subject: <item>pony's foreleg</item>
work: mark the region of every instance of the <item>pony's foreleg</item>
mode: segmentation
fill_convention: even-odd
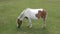
[[[28,17],[28,26],[27,24],[28,28],[30,28],[32,27],[32,23],[31,18]]]

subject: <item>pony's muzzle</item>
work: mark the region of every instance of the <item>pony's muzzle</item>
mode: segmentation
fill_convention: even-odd
[[[18,19],[17,21],[18,25],[18,28],[20,28],[22,23],[22,20]]]

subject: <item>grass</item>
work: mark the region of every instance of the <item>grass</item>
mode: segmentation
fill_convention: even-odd
[[[60,34],[60,0],[0,0],[0,34]],[[33,21],[33,27],[30,29],[26,27],[27,23],[27,21],[28,20],[24,19],[21,29],[17,30],[16,21],[16,20],[19,15],[23,10],[24,9],[29,7],[32,8],[42,8],[46,9],[48,13],[47,21],[46,25],[47,23],[46,29],[42,29],[41,27],[42,21],[41,19],[36,21],[33,20],[32,23]]]

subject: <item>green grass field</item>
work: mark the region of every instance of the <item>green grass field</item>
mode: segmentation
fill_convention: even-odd
[[[60,34],[60,0],[0,0],[0,34]],[[23,10],[24,9],[29,7],[32,8],[43,8],[47,10],[48,14],[47,21],[46,26],[47,24],[46,29],[42,29],[41,27],[42,21],[41,19],[36,21],[33,20],[32,23],[33,21],[32,25],[33,23],[33,27],[31,29],[27,28],[27,20],[25,18],[21,27],[21,29],[17,30],[16,21],[16,20],[19,15]]]

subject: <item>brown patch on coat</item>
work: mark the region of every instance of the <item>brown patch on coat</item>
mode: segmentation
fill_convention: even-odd
[[[19,20],[17,20],[18,26],[19,29],[22,23],[22,20],[17,19]]]
[[[39,19],[41,15],[41,11],[39,10],[37,15],[36,13],[36,17]]]
[[[39,20],[40,16],[41,18],[45,18],[46,16],[46,10],[43,9],[43,11],[38,10],[38,14],[36,14],[36,16]]]
[[[43,10],[41,13],[41,18],[46,18],[46,10]]]

